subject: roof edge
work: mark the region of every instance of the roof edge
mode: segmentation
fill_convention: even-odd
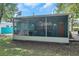
[[[14,19],[19,18],[26,18],[37,17],[41,17],[52,16],[62,16],[69,15],[71,13],[67,13],[63,14],[50,14],[42,15],[38,15],[28,16],[24,16],[14,17]]]

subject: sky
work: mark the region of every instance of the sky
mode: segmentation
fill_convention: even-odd
[[[54,3],[21,3],[17,5],[18,9],[22,12],[21,16],[30,16],[34,14],[35,15],[41,15],[48,14],[52,14],[54,9],[56,8],[56,4]]]

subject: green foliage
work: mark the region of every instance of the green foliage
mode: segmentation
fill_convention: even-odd
[[[6,37],[0,39],[0,46],[7,47],[11,47],[10,42],[11,42],[11,38],[8,37],[4,38]]]
[[[79,4],[77,3],[59,3],[61,4],[57,4],[57,11],[56,9],[57,13],[72,13],[74,16],[74,18],[79,18]]]
[[[17,11],[17,6],[16,8],[17,4],[11,3],[0,3],[0,21],[3,17],[3,19],[7,19],[12,18]]]

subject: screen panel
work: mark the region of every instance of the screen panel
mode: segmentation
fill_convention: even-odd
[[[54,16],[52,17],[48,17],[47,20],[47,36],[50,37],[68,37],[68,16]]]
[[[68,37],[68,16],[52,16],[48,17],[42,17],[30,18],[16,19],[14,19],[19,21],[15,21],[14,24],[14,34],[24,36],[41,36],[54,37]],[[46,26],[46,24],[47,24],[47,25]]]
[[[43,18],[29,18],[27,19],[22,19],[19,21],[15,21],[14,24],[14,34],[18,35],[27,36],[45,36],[45,19]],[[22,21],[21,22],[21,20],[22,20]]]
[[[45,36],[45,24],[44,26],[45,22],[45,19],[43,18],[35,18],[28,20],[29,22],[29,36]]]

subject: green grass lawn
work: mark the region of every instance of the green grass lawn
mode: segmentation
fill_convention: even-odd
[[[70,45],[62,44],[50,43],[36,42],[20,41],[11,41],[13,40],[9,37],[4,37],[6,38],[1,38],[0,41],[0,56],[35,56],[33,55],[38,56],[51,56],[55,55],[53,56],[66,55],[79,55],[79,42],[75,43],[70,43]]]

